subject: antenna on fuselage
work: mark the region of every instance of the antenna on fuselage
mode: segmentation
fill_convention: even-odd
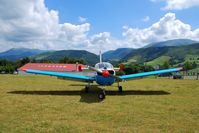
[[[100,63],[102,63],[102,56],[101,49],[99,53],[100,59]]]

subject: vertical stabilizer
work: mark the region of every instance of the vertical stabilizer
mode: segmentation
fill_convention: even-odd
[[[100,63],[102,63],[102,56],[101,49],[99,53],[100,59]]]

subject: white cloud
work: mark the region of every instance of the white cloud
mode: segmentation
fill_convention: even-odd
[[[43,0],[1,0],[0,3],[0,51],[7,50],[14,47],[24,47],[28,48],[49,49],[53,50],[68,49],[82,49],[97,53],[98,53],[100,49],[103,51],[124,47],[138,48],[152,42],[180,38],[186,38],[198,40],[199,38],[199,28],[195,30],[192,30],[190,25],[186,24],[181,21],[177,19],[174,13],[168,13],[157,22],[149,27],[144,29],[134,28],[127,26],[123,26],[124,33],[122,33],[123,37],[122,39],[117,39],[111,36],[111,32],[104,32],[93,35],[87,36],[90,30],[91,24],[87,23],[84,23],[77,25],[69,23],[59,23],[59,13],[54,10],[49,10],[45,5]]]
[[[153,2],[159,2],[163,1],[166,2],[166,6],[161,9],[168,10],[180,10],[189,8],[197,6],[199,6],[199,0],[150,0]]]
[[[128,25],[124,25],[122,28],[125,30],[129,28],[129,26]]]
[[[87,35],[86,36],[86,31],[87,33],[90,29],[90,24],[88,23],[83,24],[79,25],[75,25],[68,23],[63,23],[65,24],[60,24],[60,33],[59,35],[60,39],[63,39],[72,43],[75,42],[75,43],[79,43],[85,40]]]
[[[95,53],[98,54],[100,50],[103,52],[110,50],[116,49],[119,48],[126,47],[126,46],[122,44],[124,43],[123,40],[119,40],[112,37],[110,32],[103,32],[96,34],[89,37],[87,39],[83,45],[86,46],[82,48]]]
[[[84,49],[93,52],[98,53],[99,49],[102,49],[103,51],[116,48],[118,47],[122,47],[120,41],[112,38],[110,32],[104,32],[89,36],[87,35],[90,30],[90,23],[83,23],[83,21],[86,21],[86,18],[80,16],[79,18],[82,24],[76,25],[69,23],[59,23],[59,15],[58,11],[53,10],[49,10],[45,5],[43,0],[1,0],[0,3],[0,47],[0,51],[8,50],[9,49],[15,47],[35,48],[42,49],[60,50],[61,49]]]
[[[1,0],[0,3],[0,42],[0,51],[5,50],[12,46],[13,47],[30,47],[46,49],[60,49],[75,48],[77,44],[83,43],[87,37],[87,33],[90,29],[90,24],[86,23],[79,25],[75,25],[68,23],[60,24],[59,19],[58,12],[54,10],[48,10],[44,3],[44,0]],[[7,47],[3,46],[7,45]]]
[[[87,18],[80,16],[79,17],[79,22],[83,23],[87,21]]]
[[[149,16],[145,16],[142,20],[144,22],[146,22],[150,21],[150,17]]]
[[[162,41],[171,39],[186,38],[198,40],[199,38],[199,28],[193,31],[192,30],[190,25],[188,24],[186,24],[181,21],[177,19],[174,13],[167,13],[165,16],[151,26],[147,28],[143,29],[134,28],[130,28],[126,29],[123,33],[123,35],[128,46],[130,46],[136,48],[142,47],[149,43],[155,42],[158,41]]]

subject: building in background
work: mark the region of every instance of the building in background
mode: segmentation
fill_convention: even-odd
[[[82,68],[87,67],[84,65],[76,63],[78,64],[59,64],[43,63],[29,63],[27,64],[26,64],[23,66],[19,68],[18,69],[18,73],[21,74],[25,74],[27,73],[23,71],[29,69],[38,70],[47,71],[60,72],[64,72],[68,73],[75,72],[80,72],[80,70],[78,69],[80,65]]]

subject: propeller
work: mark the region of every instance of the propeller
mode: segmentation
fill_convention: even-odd
[[[101,74],[102,74],[103,77],[109,77],[110,75],[109,71],[107,70],[103,70],[103,71],[90,66],[88,66],[88,69],[95,71]]]
[[[88,65],[88,69],[95,71],[102,74],[102,71],[93,67],[89,66]]]

